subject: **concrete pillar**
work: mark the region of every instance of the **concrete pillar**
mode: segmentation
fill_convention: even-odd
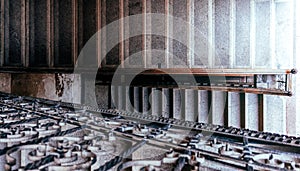
[[[197,105],[198,101],[197,96],[197,92],[195,90],[191,89],[186,89],[185,91],[184,89],[185,99],[185,111],[184,116],[185,114],[185,120],[190,121],[197,121]]]
[[[113,85],[110,86],[111,92],[110,90],[111,94],[110,97],[111,97],[110,101],[111,99],[111,108],[113,109],[117,108],[118,102],[118,96],[117,98],[118,92],[117,91],[118,87]]]
[[[133,98],[134,104],[134,108],[135,112],[142,112],[142,91],[140,90],[143,90],[139,87],[135,87],[133,88],[134,94],[133,93],[134,97],[134,100]]]
[[[171,114],[172,102],[172,94],[171,96],[172,92],[171,89],[163,88],[162,91],[162,116],[168,118],[173,114]]]
[[[270,132],[274,132],[284,134],[286,134],[286,102],[285,97],[275,96],[267,95],[263,95],[265,96],[264,98],[265,102],[264,103],[265,107],[264,114],[264,131]]]
[[[151,88],[145,87],[142,88],[143,93],[142,91],[143,99],[143,113],[145,114],[149,114],[149,110],[151,111],[150,96],[149,96],[151,92]]]
[[[227,93],[218,91],[213,91],[212,94],[212,123],[218,125],[224,125],[224,121],[225,121],[224,117],[225,111],[227,108],[226,104],[227,98]]]
[[[126,99],[125,92],[125,87],[123,86],[118,86],[118,98],[117,96],[118,100],[118,104],[117,108],[120,110],[125,110],[125,103]]]
[[[209,122],[209,119],[211,116],[210,108],[211,104],[211,93],[207,91],[203,90],[198,90],[198,122],[207,123]]]
[[[152,88],[151,97],[152,104],[151,102],[152,115],[157,116],[161,116],[162,114],[162,89],[154,88]]]
[[[229,67],[231,62],[230,56],[230,18],[231,20],[230,13],[230,2],[229,0],[223,1],[225,0],[215,0],[214,3],[214,18],[213,16],[214,22],[214,38],[215,38],[214,42],[215,48],[215,52],[214,57],[215,57],[213,65],[215,67],[222,67],[227,68]]]
[[[126,111],[129,112],[133,112],[133,106],[131,102],[130,86],[126,86],[125,90],[126,102],[125,101],[126,105]]]
[[[255,94],[245,94],[245,103],[246,111],[245,109],[246,116],[245,120],[247,121],[246,124],[245,128],[253,130],[259,130],[259,110],[263,110],[264,109],[259,109],[259,96]]]
[[[182,113],[182,102],[183,98],[182,100],[181,90],[179,89],[173,89],[173,117],[177,119],[184,119],[181,113]]]
[[[225,123],[227,122],[227,126],[231,126],[241,128],[245,128],[246,121],[245,118],[245,112],[246,108],[245,103],[245,94],[243,93],[239,93],[229,92],[228,95],[228,114],[227,121],[225,119]]]

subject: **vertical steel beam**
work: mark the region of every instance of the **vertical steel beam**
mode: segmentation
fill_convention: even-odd
[[[106,42],[106,16],[107,18],[106,13],[106,0],[101,0],[101,8],[100,6],[101,10],[101,37],[100,41],[101,39],[101,63],[102,67],[106,65],[106,55],[108,52],[107,53]]]

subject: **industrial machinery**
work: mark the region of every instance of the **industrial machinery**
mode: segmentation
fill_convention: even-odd
[[[174,119],[136,113],[131,113],[114,109],[98,109],[97,107],[80,105],[27,97],[20,97],[2,93],[0,97],[0,170],[46,170],[50,171],[69,170],[94,170],[98,171],[111,170],[149,170],[153,171],[164,170],[172,170],[176,171],[183,170],[262,170],[300,170],[300,138],[270,133],[202,123]]]

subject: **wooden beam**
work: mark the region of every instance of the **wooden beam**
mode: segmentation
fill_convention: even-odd
[[[22,0],[21,3],[21,19],[20,17],[21,25],[21,65],[24,67],[28,67],[28,63],[27,65],[26,60],[29,57],[28,52],[28,44],[29,46],[28,35],[29,35],[28,32],[29,28],[28,19],[29,18],[28,14],[29,10],[28,12],[29,1],[27,0]]]
[[[24,40],[25,44],[24,50],[25,48],[23,59],[23,64],[25,67],[29,67],[29,55],[30,41],[30,37],[29,39],[30,34],[30,30],[29,26],[30,22],[30,10],[29,12],[30,8],[29,0],[25,0],[25,15],[24,19],[25,17],[24,25],[25,23],[24,29],[25,27],[24,33],[25,31],[24,36],[25,36]]]
[[[192,68],[168,68],[164,69],[150,69],[143,72],[143,74],[157,75],[168,74],[190,74],[197,75],[224,76],[253,76],[258,74],[259,75],[270,75],[289,74],[293,74],[297,73],[297,70],[293,69],[212,69]],[[137,69],[128,69],[127,68],[126,73],[134,72]]]
[[[101,36],[101,55],[102,67],[105,66],[106,66],[106,56],[107,52],[105,51],[107,51],[106,46],[106,27],[105,29],[106,23],[106,0],[101,0],[101,22],[102,28],[101,30],[103,34]]]
[[[47,33],[47,54],[48,64],[49,68],[53,68],[54,64],[54,30],[53,26],[54,26],[53,7],[53,1],[51,0],[47,0]]]
[[[5,0],[1,0],[0,3],[0,30],[3,30],[0,33],[0,66],[3,66],[4,62],[4,42],[5,30],[4,26],[5,20],[5,13],[4,9],[5,10],[4,6],[5,4]]]
[[[264,95],[258,95],[258,131],[264,131],[264,111],[265,113],[264,108],[265,104]]]
[[[76,64],[76,63],[78,56],[78,25],[79,25],[78,18],[78,0],[72,0],[72,29],[73,27],[72,34],[72,58],[73,66],[77,65]]]
[[[124,40],[124,61],[129,59],[126,58],[128,58],[130,54],[129,53],[129,39],[130,35],[129,28],[130,30],[128,15],[129,17],[129,0],[124,0],[124,8],[123,10],[125,19],[127,17],[126,21],[125,22],[123,28],[124,26],[124,35],[127,39]],[[127,62],[123,64],[125,65],[124,68],[126,68],[127,67],[128,69],[128,61],[125,61]]]
[[[239,95],[240,107],[239,105],[240,113],[240,127],[242,128],[246,128],[247,124],[246,115],[246,107],[247,109],[246,102],[246,98],[245,93],[240,93]]]
[[[102,65],[102,55],[101,57],[102,43],[101,39],[102,37],[101,33],[102,21],[102,5],[101,0],[96,0],[96,12],[97,28],[97,34],[96,32],[97,36],[97,50],[96,52],[97,54],[98,68],[101,68],[102,67],[101,63]]]
[[[10,44],[9,41],[10,38],[9,33],[9,27],[10,23],[9,18],[10,20],[9,15],[9,1],[5,0],[3,0],[4,12],[4,22],[3,26],[4,30],[3,47],[4,45],[3,50],[3,65],[6,65],[8,61]]]
[[[124,47],[125,49],[124,44],[124,19],[123,21],[125,13],[124,12],[124,0],[119,0],[119,59],[121,67],[124,68],[124,62],[125,58],[124,53]]]

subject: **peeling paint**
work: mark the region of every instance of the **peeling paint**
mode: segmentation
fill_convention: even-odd
[[[55,80],[56,94],[59,96],[57,97],[62,97],[64,92],[64,87],[63,78],[63,74],[55,74]]]
[[[55,79],[56,95],[57,93],[58,97],[62,97],[64,93],[65,89],[70,89],[70,88],[74,81],[70,78],[65,75],[65,74],[58,73],[56,74],[55,75]]]
[[[0,73],[0,91],[3,92],[10,93],[11,91],[11,76],[10,74],[6,74]]]

